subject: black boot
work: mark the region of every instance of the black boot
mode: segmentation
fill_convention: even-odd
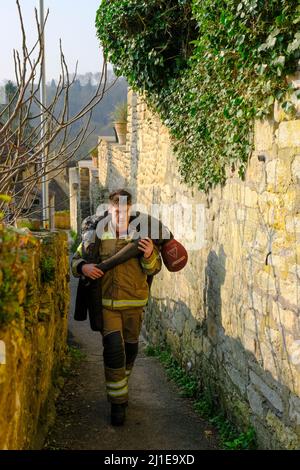
[[[126,409],[127,403],[119,404],[111,403],[111,424],[114,426],[121,426],[124,424],[126,415]]]

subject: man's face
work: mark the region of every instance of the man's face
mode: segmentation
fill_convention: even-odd
[[[129,205],[125,202],[121,200],[121,198],[110,202],[109,211],[111,213],[112,217],[112,222],[114,226],[117,230],[119,232],[126,232],[128,228],[130,215],[131,206]]]

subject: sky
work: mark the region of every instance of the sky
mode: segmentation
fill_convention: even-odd
[[[87,72],[99,72],[101,68],[101,60],[102,56],[94,25],[96,12],[102,0],[44,0],[45,12],[49,7],[49,15],[46,28],[46,71],[47,81],[58,78],[59,74],[59,39],[61,38],[64,52],[69,68],[70,73],[74,72],[77,59],[78,61],[78,73],[83,74]],[[21,36],[17,8],[15,0],[0,0],[0,84],[9,79],[14,79],[14,70],[12,54],[13,49],[21,50]],[[24,18],[26,31],[28,38],[28,43],[32,45],[37,37],[35,25],[34,8],[37,7],[39,12],[39,0],[20,0]]]

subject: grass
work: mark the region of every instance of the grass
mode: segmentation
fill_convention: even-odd
[[[70,356],[75,363],[79,363],[86,358],[86,353],[83,352],[80,348],[73,346],[68,346],[68,352]]]
[[[215,426],[219,434],[222,448],[228,450],[248,450],[256,448],[255,430],[251,428],[245,432],[240,433],[226,417],[223,413],[216,409],[216,407],[208,392],[201,392],[199,388],[198,379],[181,368],[168,349],[162,349],[148,345],[145,350],[146,355],[158,358],[165,368],[168,377],[176,383],[179,387],[181,396],[193,399],[194,409],[201,417],[208,420],[211,424]]]
[[[59,393],[56,398],[55,406],[56,410],[56,416],[60,413],[65,410],[65,402],[68,397],[63,390],[66,384],[66,380],[74,381],[73,377],[78,376],[80,363],[86,358],[86,354],[78,347],[72,345],[67,345],[67,352],[65,360],[63,366],[59,369],[60,374],[56,379],[56,386],[58,390],[59,388]],[[49,427],[45,441],[43,446],[43,450],[69,450],[60,447],[56,444],[56,440],[53,436],[53,432],[55,428],[55,419]],[[61,400],[61,393],[63,398]]]
[[[79,348],[77,347],[68,345],[67,348],[67,358],[63,367],[62,368],[62,373],[63,377],[67,377],[76,376],[76,370],[82,361],[86,358],[86,354]]]

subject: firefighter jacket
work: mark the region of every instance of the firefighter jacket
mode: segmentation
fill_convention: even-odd
[[[102,297],[102,306],[111,309],[126,309],[134,307],[141,307],[146,305],[148,301],[149,291],[149,285],[147,281],[148,276],[152,276],[158,273],[161,268],[161,260],[158,248],[154,245],[153,253],[148,259],[144,258],[142,251],[140,256],[132,258],[114,267],[105,273],[101,280],[101,291],[98,295]],[[116,238],[110,224],[108,225],[101,235],[100,243],[98,243],[99,259],[104,261],[117,253],[125,246],[132,241],[131,234],[126,238]],[[74,255],[71,263],[73,275],[80,278],[82,264],[87,262],[87,258],[83,254],[83,243],[87,244],[87,240],[83,240]],[[94,239],[90,241],[94,244]]]

